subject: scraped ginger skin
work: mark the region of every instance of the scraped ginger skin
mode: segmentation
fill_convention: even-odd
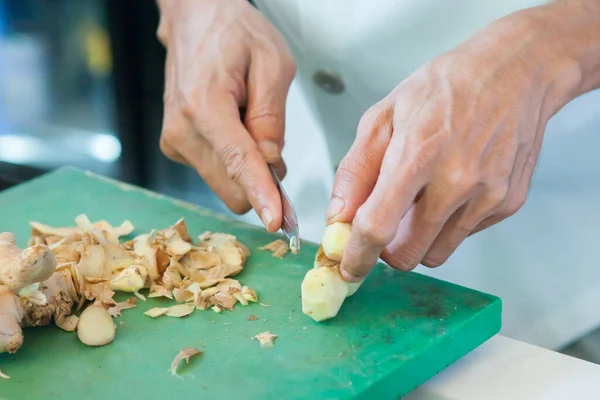
[[[314,268],[308,271],[301,285],[302,305],[303,313],[318,322],[332,318],[336,316],[346,298],[354,294],[363,282],[348,283],[341,277],[339,268],[343,253],[350,236],[351,224],[347,223],[334,223],[326,228],[323,240],[316,256]]]
[[[28,248],[23,251],[16,246],[14,236],[9,233],[2,233],[0,236],[0,284],[7,286],[10,290],[15,292],[33,283],[40,282],[47,279],[54,273],[56,266],[56,261],[50,249],[45,245],[35,245]]]

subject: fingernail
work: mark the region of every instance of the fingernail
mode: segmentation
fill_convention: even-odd
[[[343,279],[348,282],[353,283],[359,282],[361,279],[349,273],[344,269],[340,269],[340,272]]]
[[[341,197],[335,196],[331,199],[331,200],[328,208],[326,214],[326,219],[329,220],[333,218],[342,212],[344,207],[345,207],[345,201]]]
[[[261,218],[266,228],[268,229],[270,224],[273,220],[273,215],[270,209],[266,208],[262,210],[261,214]]]
[[[275,143],[271,141],[259,141],[258,144],[259,149],[265,159],[269,163],[273,163],[280,159],[279,146]]]

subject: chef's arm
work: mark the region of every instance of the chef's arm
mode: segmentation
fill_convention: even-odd
[[[357,282],[366,277],[379,257],[401,272],[411,270],[420,264],[430,267],[441,266],[467,237],[496,224],[516,213],[525,203],[543,140],[547,121],[572,99],[600,85],[600,0],[560,0],[546,5],[519,11],[493,22],[464,42],[421,67],[363,115],[358,127],[355,142],[337,170],[328,216],[328,223],[352,221],[353,225],[340,268],[345,280]]]
[[[560,0],[544,6],[527,10],[531,15],[540,22],[542,35],[540,53],[545,51],[546,55],[540,62],[549,63],[556,62],[565,64],[563,79],[558,79],[555,88],[558,96],[563,97],[565,103],[582,94],[600,87],[600,0]]]

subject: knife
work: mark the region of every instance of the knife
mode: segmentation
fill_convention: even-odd
[[[269,168],[280,193],[282,205],[283,219],[281,229],[283,233],[289,241],[289,247],[292,253],[294,254],[298,253],[300,249],[299,228],[298,220],[293,206],[290,199],[286,193],[281,182],[276,173],[273,166],[269,165]]]

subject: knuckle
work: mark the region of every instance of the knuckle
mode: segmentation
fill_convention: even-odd
[[[383,221],[372,213],[368,215],[363,209],[359,209],[356,214],[353,225],[353,229],[356,229],[361,239],[375,246],[385,246],[391,242],[396,232],[390,229],[389,229]]]
[[[446,172],[446,173],[443,179],[444,192],[449,193],[453,193],[452,198],[455,199],[460,199],[467,198],[475,192],[480,183],[480,178],[478,172],[468,168],[460,167]]]
[[[182,132],[180,129],[172,128],[163,128],[161,133],[159,145],[161,150],[165,155],[170,156],[176,153],[175,149],[183,140],[182,136]]]
[[[231,212],[238,215],[242,215],[247,213],[252,207],[249,202],[245,199],[236,199],[234,200],[226,203]]]
[[[507,201],[505,209],[502,215],[505,218],[512,216],[518,212],[524,205],[526,201],[527,197],[527,191],[526,193],[515,195],[511,200]]]
[[[185,118],[189,120],[193,121],[198,114],[202,108],[201,99],[197,89],[193,88],[194,89],[186,89],[178,91],[178,98],[181,105],[181,111]]]
[[[361,147],[355,146],[350,153],[350,157],[345,157],[337,168],[336,175],[342,177],[347,180],[360,179],[369,175],[375,162],[373,155]]]
[[[381,105],[378,103],[369,108],[361,117],[357,129],[357,135],[371,137],[377,135],[382,132],[387,125],[388,127],[392,119],[389,114],[385,112]]]
[[[416,256],[411,255],[410,252],[403,250],[401,251],[397,251],[391,254],[386,258],[386,262],[393,268],[403,272],[407,272],[411,271],[416,268],[419,263],[419,261]]]
[[[507,181],[490,191],[486,197],[489,204],[492,208],[496,208],[500,207],[504,204],[506,199],[509,192],[509,182]]]
[[[297,69],[296,63],[291,55],[287,54],[288,55],[284,56],[282,64],[283,64],[283,72],[286,79],[290,82],[293,80],[296,75]]]
[[[244,123],[252,125],[253,124],[265,124],[278,125],[283,127],[284,122],[284,118],[280,113],[273,111],[271,105],[254,105],[246,111],[245,119]]]
[[[226,168],[227,174],[229,178],[237,182],[238,182],[240,178],[247,166],[248,162],[248,153],[239,147],[233,144],[228,144],[223,147],[220,152],[220,157],[222,161]]]
[[[160,149],[163,154],[172,160],[175,156],[175,152],[171,146],[169,145],[167,140],[165,136],[161,136],[159,143]]]

